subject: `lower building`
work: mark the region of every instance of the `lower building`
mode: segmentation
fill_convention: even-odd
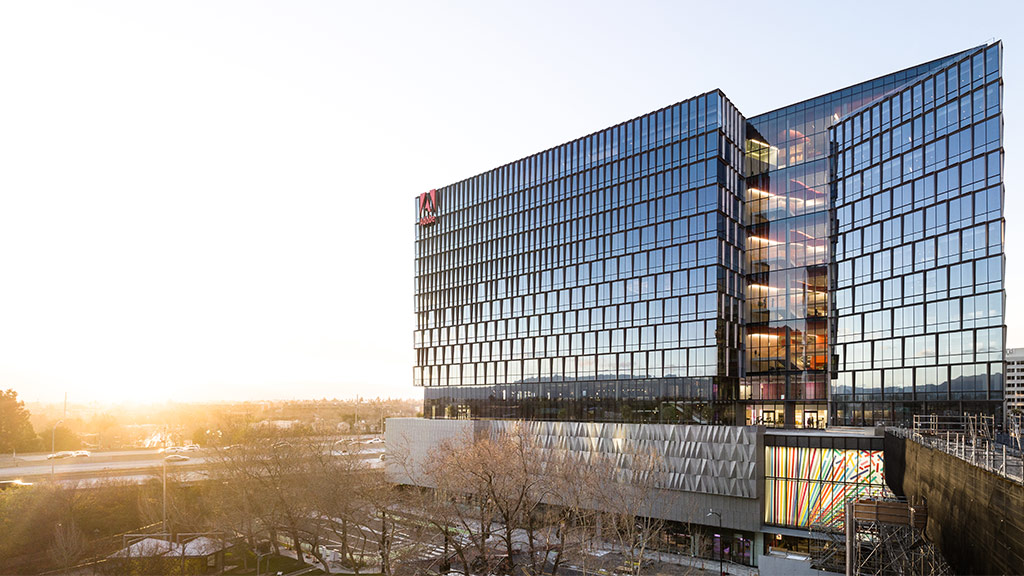
[[[666,466],[660,472],[653,513],[666,524],[658,546],[664,551],[716,559],[720,553],[731,562],[752,566],[768,562],[776,573],[791,573],[808,569],[813,551],[833,533],[842,532],[845,502],[850,499],[893,496],[885,482],[882,456],[883,438],[881,429],[857,428],[834,430],[773,430],[760,426],[743,426],[515,421],[501,420],[437,420],[406,418],[387,420],[386,441],[389,453],[402,455],[386,460],[390,478],[402,484],[430,486],[423,466],[438,455],[436,451],[447,442],[503,434],[520,425],[533,446],[552,458],[567,457],[586,459],[601,455],[621,464],[628,473],[632,455],[651,452]]]
[[[1012,348],[1006,350],[1006,393],[1005,410],[1006,414],[1024,413],[1024,348]]]

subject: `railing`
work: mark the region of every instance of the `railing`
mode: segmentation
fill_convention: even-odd
[[[915,429],[891,427],[886,429],[898,437],[913,441],[924,446],[941,451],[1020,484],[1024,484],[1024,453],[1017,449],[979,434],[969,434],[967,430],[944,429],[940,428],[934,431],[924,428]]]

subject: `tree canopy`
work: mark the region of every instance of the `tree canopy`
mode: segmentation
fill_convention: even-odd
[[[0,453],[6,453],[14,451],[29,451],[38,449],[38,443],[37,436],[31,424],[29,411],[25,409],[23,402],[18,400],[17,392],[12,389],[0,392]]]

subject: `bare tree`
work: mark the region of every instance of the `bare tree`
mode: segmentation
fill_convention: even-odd
[[[466,574],[471,570],[496,572],[499,563],[492,547],[488,545],[495,513],[493,500],[488,497],[490,490],[488,484],[495,480],[495,474],[487,469],[501,458],[497,453],[497,448],[490,439],[478,440],[471,436],[444,443],[435,451],[425,467],[424,472],[436,489],[431,513],[444,523],[438,526],[454,549]],[[454,535],[462,533],[464,540]]]
[[[73,520],[69,522],[58,524],[54,531],[54,540],[49,550],[49,557],[64,570],[67,570],[83,557],[87,550],[86,539]]]
[[[535,445],[531,436],[520,425],[480,438],[467,437],[441,446],[429,461],[425,473],[437,490],[432,508],[436,517],[444,519],[442,529],[446,547],[451,546],[465,568],[495,572],[510,572],[525,555],[527,564],[536,570],[545,561],[549,540],[541,539],[546,510],[543,504],[552,489],[545,472],[544,452]],[[452,528],[467,536],[465,540],[453,537]]]
[[[324,444],[311,453],[307,479],[307,496],[311,499],[316,516],[321,526],[325,527],[337,545],[342,561],[357,574],[366,566],[372,533],[366,528],[372,521],[373,512],[372,493],[366,490],[367,484],[384,479],[380,471],[371,470],[360,456],[336,450],[334,446]]]
[[[234,530],[245,535],[249,546],[254,550],[260,540],[269,540],[274,550],[279,553],[282,541],[290,546],[299,559],[303,560],[306,553],[302,544],[307,544],[311,555],[329,572],[329,564],[321,552],[322,538],[327,527],[320,520],[310,480],[316,469],[316,463],[324,448],[321,441],[315,438],[283,438],[272,431],[263,430],[251,435],[245,443],[227,449],[218,449],[211,458],[214,462],[212,478],[221,484],[216,493],[220,509],[235,526]]]
[[[572,561],[586,571],[592,563],[592,553],[601,527],[600,514],[597,510],[597,501],[607,482],[598,473],[600,469],[584,459],[582,455],[562,452],[556,457],[550,458],[546,472],[549,481],[553,487],[549,495],[554,517],[546,526],[549,551],[544,555],[553,576],[568,561]]]
[[[217,448],[209,455],[211,479],[211,498],[223,530],[243,536],[244,544],[252,551],[257,551],[260,542],[269,540],[276,553],[279,544],[276,538],[272,503],[263,498],[264,486],[260,478],[266,450],[265,443],[252,439],[245,439],[244,443],[224,448]]]
[[[658,539],[664,527],[664,521],[657,517],[657,507],[665,505],[664,499],[666,495],[660,489],[664,484],[666,468],[662,457],[654,451],[641,447],[627,448],[621,455],[621,460],[617,462],[607,455],[596,464],[597,475],[604,485],[598,496],[597,505],[602,514],[605,539],[611,539],[625,558],[625,565],[634,576],[639,576],[645,563],[645,555]]]

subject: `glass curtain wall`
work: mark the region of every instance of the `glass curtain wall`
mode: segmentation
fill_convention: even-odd
[[[747,231],[744,265],[746,275],[744,376],[740,383],[746,423],[789,428],[824,428],[828,422],[828,397],[830,326],[829,315],[831,220],[831,153],[830,126],[851,112],[892,92],[898,86],[953,59],[948,57],[752,118],[747,125],[744,221]]]
[[[424,387],[424,415],[435,418],[510,418],[682,423],[737,423],[799,428],[822,428],[832,416],[837,423],[865,423],[896,419],[928,402],[957,402],[956,409],[984,406],[1002,394],[1001,124],[998,55],[982,46],[981,64],[959,62],[970,50],[746,120],[720,91],[707,93],[436,190],[426,223],[416,199],[414,384]],[[956,65],[954,85],[945,68]],[[837,409],[828,411],[830,391]]]
[[[967,412],[1001,415],[1003,395],[1003,359],[1005,339],[1003,272],[1003,186],[1001,44],[971,50],[949,66],[901,87],[896,93],[851,115],[831,130],[836,149],[834,199],[836,208],[835,279],[836,337],[833,349],[837,363],[833,384],[834,419],[839,424],[860,425],[911,421],[915,413],[958,415]]]
[[[414,383],[425,388],[424,416],[436,418],[510,418],[655,422],[734,423],[738,387],[742,297],[740,199],[745,120],[720,92],[711,92],[437,190],[435,223],[416,227],[416,314]]]

